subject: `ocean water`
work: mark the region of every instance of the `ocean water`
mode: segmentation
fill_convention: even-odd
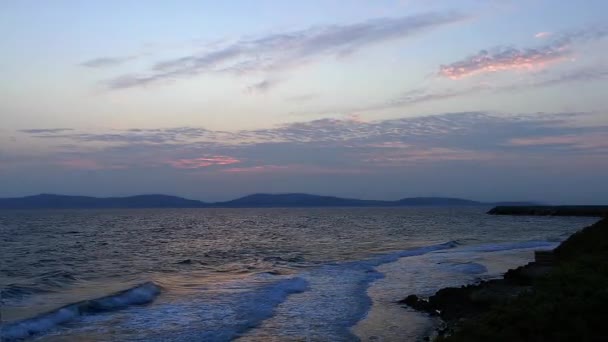
[[[398,305],[397,301],[410,294],[429,295],[442,287],[464,284],[498,276],[509,268],[531,261],[534,250],[552,248],[575,231],[596,221],[592,218],[510,217],[485,215],[486,208],[309,208],[305,209],[193,209],[0,211],[1,340],[64,341],[415,341],[429,334],[437,323],[433,319]]]

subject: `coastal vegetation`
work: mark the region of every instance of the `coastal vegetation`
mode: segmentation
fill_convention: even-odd
[[[410,295],[403,302],[417,309],[439,315],[446,324],[435,341],[444,342],[483,341],[608,341],[606,325],[608,318],[608,217],[600,221],[576,233],[558,246],[553,252],[551,261],[537,261],[507,272],[503,279],[492,280],[459,288],[447,288],[439,291],[427,301]]]

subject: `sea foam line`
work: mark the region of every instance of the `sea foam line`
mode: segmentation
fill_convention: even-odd
[[[139,305],[146,304],[154,300],[161,293],[161,287],[152,282],[147,282],[126,290],[110,295],[95,299],[82,301],[67,305],[60,308],[31,318],[18,321],[3,325],[0,331],[0,340],[5,341],[12,341],[26,338],[33,335],[42,333],[62,324],[66,323],[84,315],[89,315],[102,312],[118,310],[125,308],[132,305]]]
[[[290,297],[277,308],[275,314],[268,320],[260,324],[259,328],[248,332],[247,337],[254,340],[263,340],[266,332],[271,331],[282,334],[276,337],[280,340],[302,340],[355,341],[359,339],[349,330],[366,315],[372,305],[372,300],[366,292],[370,285],[377,280],[383,278],[384,274],[377,270],[377,266],[396,261],[402,258],[421,255],[444,249],[450,249],[459,245],[454,241],[444,243],[373,255],[362,260],[329,263],[298,274],[309,283],[308,291],[297,296]]]

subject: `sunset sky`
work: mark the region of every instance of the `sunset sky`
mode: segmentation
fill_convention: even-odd
[[[301,192],[373,199],[394,199],[413,196],[451,196],[482,200],[531,200],[559,203],[608,203],[608,1],[411,0],[201,1],[61,1],[5,0],[0,2],[0,73],[0,197],[53,193],[104,196],[162,193],[209,201],[229,199],[255,192]]]

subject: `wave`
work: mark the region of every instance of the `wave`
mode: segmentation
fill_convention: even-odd
[[[286,299],[289,295],[306,291],[308,287],[308,281],[298,277],[284,280],[271,285],[249,293],[242,294],[239,299],[235,311],[237,315],[234,326],[228,327],[221,327],[209,330],[197,335],[203,341],[230,341],[249,330],[255,327],[268,318],[273,316],[275,308]]]
[[[458,249],[450,252],[463,252],[461,253],[474,252],[487,253],[505,251],[521,249],[529,249],[533,248],[540,249],[548,249],[555,248],[558,244],[557,242],[538,240],[534,240],[530,241],[511,242],[501,243],[497,243],[476,245],[464,246]],[[439,253],[443,253],[440,250]]]
[[[135,341],[210,341],[217,342],[230,341],[257,327],[264,321],[273,316],[277,307],[285,301],[290,295],[305,292],[308,288],[308,282],[301,277],[292,277],[269,282],[265,281],[257,283],[260,279],[252,280],[258,285],[251,289],[251,283],[238,281],[230,284],[222,284],[209,291],[202,291],[192,296],[177,299],[157,305],[147,310],[132,311],[120,323],[115,323],[114,328],[140,332],[139,336],[129,339]]]
[[[147,282],[126,290],[107,296],[95,299],[82,301],[67,305],[58,309],[31,318],[18,321],[3,325],[0,331],[0,340],[5,341],[9,341],[23,339],[33,335],[39,334],[55,327],[83,316],[102,312],[118,310],[125,308],[132,305],[140,305],[149,303],[160,293],[161,288],[153,282]]]
[[[460,245],[457,241],[449,241],[444,243],[432,245],[395,252],[391,253],[381,254],[368,260],[367,263],[370,263],[374,266],[378,266],[387,263],[394,262],[401,258],[406,257],[421,255],[432,252],[454,248]]]
[[[223,283],[201,288],[201,292],[194,296],[156,305],[152,308],[129,310],[125,320],[120,325],[127,331],[142,331],[142,341],[166,340],[183,341],[193,340],[228,341],[246,334],[253,336],[259,331],[289,332],[295,336],[283,336],[287,339],[303,337],[302,333],[314,326],[317,333],[336,341],[348,341],[356,339],[350,329],[366,315],[372,305],[372,301],[367,292],[371,283],[385,276],[376,267],[404,258],[433,253],[487,252],[523,248],[545,248],[554,244],[539,241],[502,244],[462,245],[457,240],[443,243],[386,253],[377,254],[363,260],[329,263],[300,272],[295,278],[273,268],[251,274],[252,278],[232,284]],[[16,340],[47,331],[58,325],[74,320],[81,316],[120,309],[133,305],[150,303],[160,292],[160,286],[149,282],[106,297],[75,303],[33,318],[9,324],[2,328],[0,337],[7,341]],[[485,272],[485,266],[472,262],[460,262],[444,265],[463,273],[476,274]],[[267,259],[262,262],[270,263],[283,260]],[[104,320],[110,317],[96,316]]]
[[[309,289],[301,295],[290,297],[276,310],[276,314],[271,318],[263,322],[260,328],[252,331],[246,336],[252,340],[262,340],[266,338],[264,331],[271,331],[280,336],[273,336],[280,340],[306,340],[353,341],[358,340],[351,330],[368,312],[373,303],[367,292],[370,285],[377,280],[383,278],[384,274],[377,270],[378,266],[396,261],[402,258],[421,255],[444,249],[449,249],[459,246],[456,241],[449,242],[411,249],[379,254],[363,260],[329,263],[298,274],[309,283]]]

